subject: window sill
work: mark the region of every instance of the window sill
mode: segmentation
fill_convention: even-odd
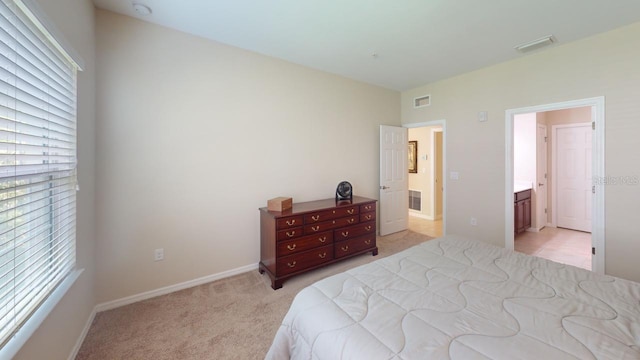
[[[10,340],[0,349],[0,359],[9,359],[13,358],[43,322],[80,276],[84,269],[74,269],[69,274],[55,290],[51,294]]]

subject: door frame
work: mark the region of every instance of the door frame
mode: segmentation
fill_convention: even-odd
[[[514,116],[518,114],[543,112],[581,107],[591,107],[591,120],[594,125],[592,159],[592,179],[602,179],[605,175],[605,96],[596,97],[514,109],[505,110],[505,239],[505,248],[514,250],[514,220],[513,167],[514,156],[513,149],[513,140]],[[595,192],[592,203],[592,243],[595,253],[592,257],[592,271],[603,275],[605,271],[605,189],[603,181],[594,181],[592,185]]]
[[[432,182],[431,213],[434,220],[438,220],[444,216],[444,197],[443,200],[443,210],[439,218],[436,212],[436,194],[438,185],[435,180],[436,176],[436,171],[435,164],[436,158],[435,158],[437,150],[436,149],[435,138],[436,140],[436,133],[443,133],[443,128],[437,129],[431,129],[431,153],[432,159],[430,168],[432,176]],[[441,153],[444,151],[444,133],[443,138]],[[441,179],[444,185],[444,166]],[[443,166],[444,164],[444,152],[442,155],[443,162]]]
[[[590,126],[590,123],[570,123],[568,124],[563,124],[553,125],[551,130],[553,138],[552,151],[551,157],[552,159],[552,203],[552,215],[551,219],[553,227],[557,227],[557,217],[558,213],[557,206],[557,188],[558,190],[557,180],[558,176],[557,149],[558,140],[557,131],[560,128],[586,127]],[[592,176],[593,179],[593,173]],[[592,204],[593,207],[593,201]]]
[[[548,191],[549,187],[548,174],[549,172],[547,138],[548,140],[548,128],[546,124],[542,124],[536,123],[536,148],[538,144],[538,129],[543,128],[544,130],[544,146],[540,147],[543,149],[536,149],[536,183],[533,187],[537,190],[536,195],[536,222],[535,231],[538,232],[549,224],[547,210],[549,206],[548,201]],[[541,183],[538,177],[539,166],[538,162],[541,157],[544,161],[544,186],[544,196],[539,196],[540,193]],[[543,150],[543,154],[539,153]]]
[[[447,164],[447,153],[446,146],[447,142],[446,137],[447,132],[446,129],[446,120],[442,119],[443,120],[437,120],[415,123],[409,123],[401,125],[406,128],[415,128],[435,126],[440,126],[441,128],[443,140],[442,138],[442,154],[443,158],[442,163],[442,170],[443,174],[442,178],[443,194],[442,199],[443,203],[442,208],[442,235],[445,236],[447,231],[446,223],[447,195],[446,197],[447,189],[447,178],[446,174]],[[433,206],[433,199],[432,204]]]

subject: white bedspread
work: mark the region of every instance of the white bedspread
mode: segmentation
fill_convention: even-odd
[[[429,241],[399,253],[322,280],[304,289],[296,296],[266,357],[272,359],[541,359],[640,359],[640,284],[609,276],[601,276],[585,270],[514,252],[475,241],[450,236]]]

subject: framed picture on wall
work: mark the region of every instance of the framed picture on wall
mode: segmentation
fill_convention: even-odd
[[[408,144],[408,172],[411,173],[417,173],[417,145],[418,147],[417,141],[409,141]]]

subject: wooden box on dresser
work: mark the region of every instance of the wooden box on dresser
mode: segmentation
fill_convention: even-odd
[[[270,211],[265,207],[260,209],[261,233],[261,260],[259,266],[260,273],[267,273],[271,280],[273,289],[281,288],[285,279],[329,264],[350,257],[371,251],[374,256],[378,254],[376,243],[376,200],[357,196],[350,201],[336,201],[334,198],[293,204],[292,208],[282,212]]]

